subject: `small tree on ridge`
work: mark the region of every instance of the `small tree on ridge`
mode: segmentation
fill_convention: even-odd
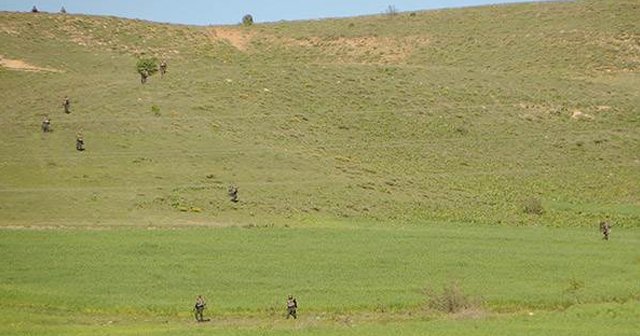
[[[245,26],[249,26],[253,25],[254,19],[253,21],[253,17],[249,14],[246,14],[248,15],[243,16],[242,20],[242,24]]]

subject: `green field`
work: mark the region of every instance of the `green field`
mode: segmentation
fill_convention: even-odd
[[[577,334],[594,329],[594,334],[611,334],[611,328],[630,335],[637,330],[631,329],[639,311],[640,265],[637,249],[640,238],[637,231],[617,232],[621,237],[604,244],[591,233],[578,229],[536,228],[470,227],[463,225],[422,225],[388,228],[349,227],[346,223],[343,229],[247,228],[154,230],[126,229],[99,231],[77,230],[19,230],[2,232],[2,248],[5,261],[0,269],[4,279],[0,294],[3,299],[3,333],[72,333],[90,327],[91,332],[126,333],[128,329],[160,332],[199,333],[203,327],[232,332],[236,329],[284,330],[309,329],[309,333],[388,333],[390,327],[404,329],[411,334],[432,330],[446,334],[458,332],[466,333],[485,324],[493,331],[525,330],[524,320],[557,333],[568,327],[567,334]],[[429,292],[437,292],[454,282],[476,303],[468,311],[449,317],[428,306]],[[211,324],[197,328],[191,320],[190,310],[194,293],[200,293],[209,298]],[[299,297],[301,319],[295,322],[283,320],[283,299],[290,291]],[[560,325],[599,316],[612,321],[573,328]]]
[[[303,334],[340,335],[635,335],[640,325],[640,45],[639,4],[634,0],[596,0],[492,6],[352,18],[218,27],[192,27],[113,18],[73,15],[0,13],[0,282],[0,334],[96,335]],[[141,85],[134,66],[141,55],[168,60],[168,74]],[[444,288],[456,288],[468,307],[452,314],[428,304],[443,295]],[[197,293],[209,298],[211,323],[195,324],[190,310]],[[296,295],[301,305],[298,321],[284,320],[284,300],[289,293]],[[605,219],[614,223],[611,241],[601,241],[597,223]],[[39,126],[46,114],[52,120],[53,133],[42,134]],[[226,188],[238,185],[240,202],[230,203]],[[76,134],[83,134],[87,150],[80,153],[74,147]],[[71,114],[65,114],[61,105],[64,95],[71,97]]]

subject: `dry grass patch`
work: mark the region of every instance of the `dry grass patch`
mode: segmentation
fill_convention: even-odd
[[[591,44],[596,48],[610,51],[615,57],[616,64],[609,64],[598,69],[607,73],[614,72],[637,72],[640,68],[640,34],[628,33],[622,33],[615,36],[601,36],[592,40]]]
[[[485,313],[483,307],[482,300],[478,298],[472,297],[464,293],[460,285],[455,281],[444,286],[441,292],[435,291],[431,289],[425,289],[424,292],[426,299],[426,307],[432,310],[449,314],[454,314],[458,318],[476,318],[484,316]]]
[[[529,120],[533,120],[542,118],[546,118],[550,116],[557,116],[562,114],[566,112],[567,108],[561,105],[548,104],[544,104],[529,102],[521,102],[514,106],[521,111],[520,114],[522,118]]]
[[[315,49],[319,49],[322,53],[336,56],[338,62],[345,63],[357,62],[366,63],[381,63],[386,64],[401,63],[407,60],[416,48],[429,44],[430,40],[423,36],[410,36],[399,38],[368,36],[362,36],[358,37],[312,37],[299,39],[276,37],[270,37],[273,41],[286,47],[297,47]]]
[[[592,115],[585,113],[579,110],[573,110],[572,115],[571,113],[571,118],[577,120],[593,120],[594,118]]]

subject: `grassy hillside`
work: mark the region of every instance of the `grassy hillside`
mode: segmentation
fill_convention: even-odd
[[[591,225],[607,215],[624,226],[637,226],[639,162],[638,115],[638,29],[634,1],[590,1],[487,7],[351,19],[257,25],[253,27],[185,27],[100,17],[18,14],[2,14],[1,34],[2,56],[62,72],[24,72],[2,69],[2,173],[1,210],[4,225],[61,225],[203,223],[273,223],[292,217],[291,223],[326,218],[356,218],[407,221],[425,220],[514,224]],[[153,78],[148,85],[140,86],[134,66],[137,55],[144,54],[168,59],[170,72],[165,79]],[[241,204],[230,205],[225,194],[230,183],[239,185]],[[531,216],[522,211],[525,202],[540,201],[545,214]],[[51,116],[55,133],[42,135],[37,128],[44,114]],[[76,132],[83,132],[89,150],[79,154],[72,148]],[[73,113],[65,115],[59,105],[64,94],[72,97]]]
[[[328,20],[217,27],[178,26],[107,17],[0,12],[0,258],[0,334],[105,334],[263,334],[384,335],[398,331],[408,335],[631,335],[637,333],[640,219],[640,7],[636,0],[587,1],[520,4]],[[474,304],[462,313],[446,314],[427,304],[442,288],[456,283]],[[134,66],[141,55],[168,60],[168,74],[163,78],[155,75],[143,86]],[[214,324],[198,325],[190,321],[191,299],[199,293],[208,295]],[[291,292],[301,301],[301,320],[282,321],[281,300]],[[607,217],[614,225],[611,241],[601,241],[596,224]],[[238,185],[240,203],[229,202],[227,186]],[[42,133],[39,126],[46,115],[52,120],[53,133]],[[78,153],[74,145],[78,132],[85,138],[86,150]],[[71,99],[71,114],[65,114],[61,103],[67,94]]]

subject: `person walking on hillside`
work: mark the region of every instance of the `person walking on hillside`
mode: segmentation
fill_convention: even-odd
[[[52,131],[51,126],[51,122],[50,120],[46,115],[42,123],[42,131],[45,133],[51,132]]]
[[[76,147],[77,151],[84,151],[85,149],[85,144],[82,135],[79,133],[78,132],[76,139]]]
[[[232,202],[236,203],[239,201],[238,198],[238,187],[234,185],[230,185],[228,189],[228,194]]]
[[[149,76],[149,72],[145,69],[145,70],[140,71],[141,80],[141,84],[145,84],[146,83]]]
[[[167,64],[165,60],[162,60],[159,66],[160,74],[161,74],[161,78],[163,78],[166,72],[167,68]]]
[[[289,295],[286,303],[287,307],[287,319],[289,319],[289,317],[294,317],[292,318],[297,319],[297,310],[298,306],[297,301],[292,295]]]
[[[205,321],[203,315],[204,310],[206,307],[206,302],[202,295],[198,295],[196,298],[194,309],[195,315],[196,320],[199,322],[203,322]]]
[[[607,221],[604,221],[600,222],[600,230],[603,235],[603,240],[609,240],[609,236],[611,231],[611,224]]]
[[[71,113],[70,108],[70,100],[68,96],[65,96],[63,103],[64,111],[64,112],[68,114]]]

